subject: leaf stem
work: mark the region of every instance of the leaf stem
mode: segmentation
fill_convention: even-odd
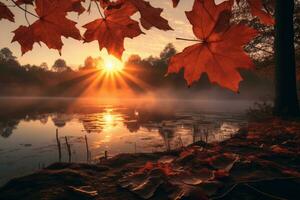
[[[31,12],[26,9],[25,9],[19,5],[13,0],[11,0],[15,5],[16,6],[20,9],[24,11],[24,12],[29,14],[37,18],[41,18],[39,16]]]
[[[94,1],[99,12],[100,16],[104,19],[105,18],[101,11],[101,10],[97,2],[98,1]]]
[[[188,41],[197,42],[203,43],[203,40],[191,39],[180,38],[176,38],[176,40]]]

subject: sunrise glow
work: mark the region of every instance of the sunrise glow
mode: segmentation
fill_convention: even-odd
[[[123,70],[123,63],[121,61],[114,57],[110,56],[104,59],[104,63],[102,67],[101,65],[100,68],[102,68],[103,72],[108,74],[112,74],[120,72]]]

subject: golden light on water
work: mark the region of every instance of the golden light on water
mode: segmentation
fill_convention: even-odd
[[[112,124],[114,121],[114,116],[110,113],[105,113],[103,117],[103,121],[108,125]]]

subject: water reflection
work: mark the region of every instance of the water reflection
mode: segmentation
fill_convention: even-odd
[[[64,128],[69,123],[76,121],[76,123],[82,124],[83,129],[80,131],[90,134],[101,134],[105,129],[105,132],[122,127],[126,127],[127,131],[131,133],[137,133],[141,130],[144,132],[157,132],[165,144],[165,148],[169,150],[171,149],[170,142],[176,137],[187,134],[191,136],[191,142],[201,141],[208,142],[223,140],[229,137],[238,130],[240,124],[234,122],[234,119],[227,116],[227,119],[207,121],[199,120],[200,116],[193,115],[180,117],[173,113],[158,113],[154,111],[144,110],[140,110],[129,108],[123,108],[107,109],[105,108],[99,112],[85,113],[69,112],[71,113],[42,113],[44,114],[29,113],[25,115],[17,115],[14,117],[10,116],[10,118],[0,118],[0,135],[4,138],[9,138],[21,122],[38,122],[42,125],[47,125],[50,119],[56,128]],[[206,116],[207,119],[210,116]]]
[[[16,129],[18,124],[19,124],[20,120],[8,119],[4,119],[0,121],[0,134],[3,138],[7,138],[12,134],[14,129]]]
[[[50,164],[59,160],[55,132],[58,127],[59,131],[59,138],[62,148],[62,161],[68,161],[68,154],[67,147],[65,143],[65,136],[70,144],[73,162],[84,162],[88,160],[86,151],[85,136],[87,137],[91,159],[96,159],[103,156],[105,151],[111,156],[121,153],[168,151],[190,144],[199,140],[209,142],[224,140],[234,134],[245,121],[241,118],[239,114],[235,115],[226,113],[205,113],[194,110],[165,109],[141,106],[116,106],[93,104],[82,104],[74,106],[73,101],[65,100],[59,102],[47,101],[43,100],[43,103],[37,102],[30,104],[26,102],[21,104],[17,102],[12,104],[0,102],[0,109],[4,111],[0,113],[0,185],[13,176],[20,175],[31,172],[41,166]]]

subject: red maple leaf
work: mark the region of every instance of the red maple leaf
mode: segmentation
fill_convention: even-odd
[[[251,12],[253,16],[257,16],[260,20],[263,23],[269,25],[274,25],[275,23],[274,19],[271,14],[266,11],[263,3],[262,0],[247,0],[248,3],[250,7]],[[237,0],[237,3],[240,3],[241,0]]]
[[[134,12],[130,14],[132,15],[137,12],[139,12],[141,16],[140,20],[141,24],[144,28],[148,30],[153,27],[155,27],[161,30],[171,30],[173,29],[169,26],[168,21],[161,16],[163,9],[154,7],[148,2],[144,0],[120,0],[116,1],[104,0],[100,0],[100,4],[104,9],[111,10],[118,10],[121,6],[122,5],[131,6],[134,10]]]
[[[105,19],[97,19],[83,26],[83,27],[87,29],[84,34],[84,38],[85,42],[90,42],[96,40],[98,41],[100,49],[106,48],[109,54],[116,56],[117,58],[121,58],[124,50],[124,41],[126,37],[131,38],[137,37],[138,35],[143,34],[141,30],[138,23],[129,17],[135,12],[135,9],[127,4],[121,4],[117,10],[114,9],[110,10],[105,10]]]
[[[124,2],[118,2],[120,1],[116,2],[112,2],[109,0],[99,0],[100,6],[104,9],[111,9],[108,7],[113,7],[118,6]],[[93,0],[96,1],[97,3],[97,0]]]
[[[257,36],[257,31],[242,24],[230,25],[229,22],[232,3],[227,1],[220,4],[216,5],[213,0],[195,0],[192,11],[186,13],[187,17],[193,26],[193,32],[200,42],[186,48],[180,53],[172,57],[169,64],[168,73],[178,73],[183,68],[185,69],[184,76],[189,85],[198,80],[206,72],[212,83],[216,83],[223,87],[230,89],[234,91],[238,91],[239,83],[242,79],[238,71],[239,68],[249,69],[253,67],[252,61],[244,51],[243,46],[250,42],[252,38]]]
[[[173,4],[173,7],[177,7],[177,5],[178,5],[180,0],[172,0]]]
[[[79,30],[75,27],[76,23],[66,18],[67,12],[76,11],[73,6],[74,2],[76,2],[79,0],[35,0],[36,6],[35,10],[39,19],[29,26],[21,26],[14,31],[15,35],[12,41],[17,41],[21,46],[22,50],[22,54],[26,53],[27,51],[32,50],[33,44],[36,42],[42,42],[46,44],[49,48],[56,49],[60,52],[63,45],[61,38],[62,36],[67,37],[71,37],[80,40],[81,36]]]
[[[160,16],[163,10],[164,9],[158,8],[154,8],[149,2],[142,0],[126,0],[133,4],[140,13],[141,17],[141,19],[140,20],[143,27],[148,30],[152,27],[155,27],[161,30],[172,30],[172,29],[169,25],[167,20]]]
[[[81,14],[85,11],[85,9],[82,5],[81,3],[86,1],[84,0],[71,0],[71,3],[72,1],[70,8],[66,11],[71,12],[76,12],[80,15]]]
[[[156,169],[160,170],[163,174],[167,176],[174,175],[176,173],[172,168],[171,164],[169,163],[163,163],[157,162],[159,163],[153,163],[148,161],[143,167],[139,169],[137,173],[145,173],[153,170]]]
[[[0,20],[2,19],[6,19],[10,21],[14,22],[14,15],[6,5],[1,2],[0,3]]]
[[[16,3],[16,4],[20,5],[24,4],[28,4],[33,5],[34,0],[17,0]]]

